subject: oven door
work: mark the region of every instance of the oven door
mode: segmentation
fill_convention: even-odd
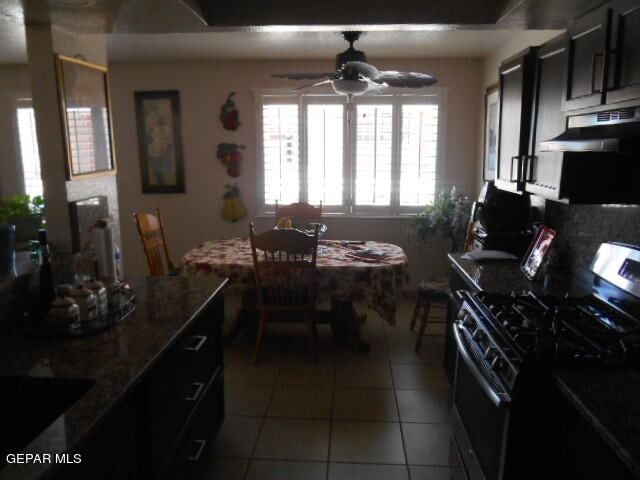
[[[465,465],[465,469],[471,479],[482,478],[489,480],[496,480],[501,478],[509,424],[510,396],[493,373],[484,358],[483,352],[474,345],[472,335],[459,321],[454,326],[454,334],[458,350],[454,388],[454,405],[458,415],[459,425],[455,440],[462,453],[461,457]]]

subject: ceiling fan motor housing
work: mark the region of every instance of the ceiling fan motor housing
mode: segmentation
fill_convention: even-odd
[[[336,71],[341,70],[343,66],[346,62],[354,61],[358,61],[366,63],[368,62],[365,53],[362,51],[356,50],[351,45],[348,49],[343,52],[336,55]]]

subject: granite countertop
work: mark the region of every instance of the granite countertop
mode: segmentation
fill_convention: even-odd
[[[461,259],[463,253],[453,253],[448,255],[449,262],[454,269],[463,276],[469,285],[476,290],[481,290],[491,292],[510,292],[531,291],[539,295],[550,294],[561,298],[566,294],[574,296],[582,296],[584,292],[579,291],[567,280],[559,276],[553,276],[549,275],[541,279],[533,281],[528,280],[520,271],[520,260],[492,260],[479,262]]]
[[[223,288],[227,280],[214,277],[144,277],[128,279],[136,295],[136,310],[120,324],[102,333],[75,339],[28,338],[18,332],[0,334],[0,376],[19,376],[88,379],[96,382],[79,400],[60,417],[64,428],[56,428],[57,421],[36,438],[23,452],[28,453],[63,453],[77,446],[100,420],[158,359],[168,346],[172,344],[209,299]],[[51,464],[9,464],[0,471],[0,479],[37,479]]]
[[[633,474],[636,478],[640,478],[640,371],[621,371],[592,368],[586,369],[564,368],[554,372],[553,377],[560,390],[570,401],[579,413],[594,429]]]
[[[640,371],[617,369],[567,367],[554,371],[553,378],[560,391],[586,420],[636,477],[640,478]],[[451,266],[475,289],[496,292],[507,292],[523,290],[531,290],[537,293],[554,293],[539,283],[529,281],[519,272],[519,261],[496,261],[479,263],[460,259],[461,254],[449,254]],[[566,286],[559,283],[556,290],[563,291]]]

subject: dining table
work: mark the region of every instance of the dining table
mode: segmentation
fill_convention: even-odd
[[[329,240],[319,240],[316,264],[319,303],[330,299],[331,307],[328,317],[334,332],[334,337],[345,337],[351,342],[360,345],[363,350],[367,350],[367,345],[359,339],[357,324],[362,315],[358,315],[353,308],[354,303],[364,304],[391,325],[396,324],[396,305],[404,294],[404,289],[409,280],[409,269],[407,257],[402,248],[393,244],[375,241]],[[196,276],[213,275],[230,279],[225,293],[238,293],[248,298],[254,290],[253,257],[248,237],[205,241],[185,254],[181,261],[181,275]]]

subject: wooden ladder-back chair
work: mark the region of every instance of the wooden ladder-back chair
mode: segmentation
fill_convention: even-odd
[[[291,218],[294,226],[306,227],[306,224],[298,225],[295,220],[304,221],[308,223],[319,223],[322,216],[322,202],[316,207],[304,202],[295,203],[287,205],[279,205],[276,200],[275,209],[275,214],[276,220],[286,217]]]
[[[257,297],[256,307],[259,313],[259,322],[255,353],[255,364],[259,362],[262,343],[268,316],[279,313],[284,316],[291,314],[300,314],[304,319],[308,333],[308,339],[312,352],[313,360],[316,361],[317,334],[314,317],[316,293],[316,261],[318,242],[318,227],[316,227],[313,235],[294,229],[278,230],[274,228],[256,236],[252,222],[249,227],[250,241],[253,259],[255,284]]]
[[[156,208],[156,215],[149,213],[133,213],[134,216],[151,276],[173,275],[177,273],[177,270],[170,258],[166,238],[165,231],[159,208]]]

